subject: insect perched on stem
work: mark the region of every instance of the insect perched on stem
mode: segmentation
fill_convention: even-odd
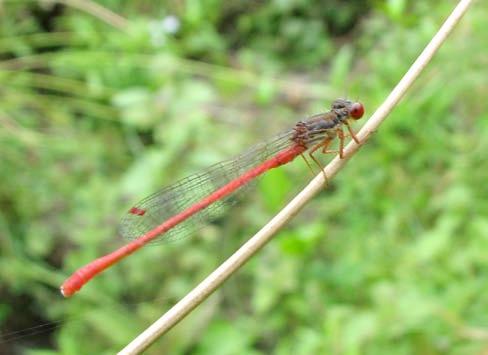
[[[68,298],[75,293],[92,278],[145,245],[156,240],[173,240],[192,233],[201,225],[220,216],[230,201],[229,197],[251,181],[269,170],[291,162],[297,157],[308,151],[310,157],[320,165],[313,154],[320,149],[322,153],[338,152],[340,158],[344,158],[344,142],[346,135],[343,129],[344,124],[352,138],[358,144],[360,143],[350,126],[352,121],[360,119],[365,112],[362,103],[341,99],[333,101],[330,111],[312,116],[295,124],[293,128],[264,143],[259,144],[234,158],[214,165],[206,170],[183,179],[149,196],[130,208],[121,221],[121,234],[132,241],[113,252],[97,259],[75,271],[61,286],[61,293]],[[327,149],[335,137],[339,137],[339,149],[332,151]]]

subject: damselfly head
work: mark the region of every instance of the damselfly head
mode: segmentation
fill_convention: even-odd
[[[364,114],[364,106],[359,102],[354,102],[344,99],[336,99],[332,104],[332,109],[335,110],[346,110],[348,115],[355,120],[357,120],[361,118]]]

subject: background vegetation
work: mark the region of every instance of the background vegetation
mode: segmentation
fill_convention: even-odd
[[[0,354],[113,354],[206,276],[212,269],[269,219],[312,176],[301,161],[267,175],[241,205],[191,238],[176,243],[146,248],[95,280],[73,299],[63,299],[56,288],[73,269],[123,243],[116,235],[118,219],[134,201],[180,177],[228,157],[294,123],[297,119],[326,109],[338,95],[361,99],[370,114],[391,90],[454,6],[455,1],[354,1],[278,0],[269,2],[233,0],[144,1],[110,0],[96,2],[62,1],[0,1],[0,326],[3,337]],[[276,239],[203,305],[151,348],[149,354],[361,354],[480,354],[488,351],[488,154],[487,84],[488,70],[488,3],[479,0],[412,90],[372,139],[323,193],[310,204]]]

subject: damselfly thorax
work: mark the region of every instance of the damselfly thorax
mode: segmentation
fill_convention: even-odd
[[[341,158],[343,158],[343,151],[345,135],[342,127],[346,126],[352,139],[359,144],[359,142],[350,125],[350,121],[360,119],[364,113],[364,108],[362,104],[357,102],[353,102],[343,99],[338,99],[333,102],[330,111],[312,116],[303,121],[299,121],[294,127],[295,133],[292,138],[295,143],[302,145],[308,149],[311,156],[317,149],[322,148],[322,153],[334,152],[338,152]],[[332,141],[335,137],[339,137],[339,151],[328,151],[327,149]]]

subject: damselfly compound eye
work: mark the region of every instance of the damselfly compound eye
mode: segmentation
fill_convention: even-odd
[[[358,102],[351,104],[350,115],[353,119],[359,119],[363,116],[364,112],[364,106],[360,103]]]

